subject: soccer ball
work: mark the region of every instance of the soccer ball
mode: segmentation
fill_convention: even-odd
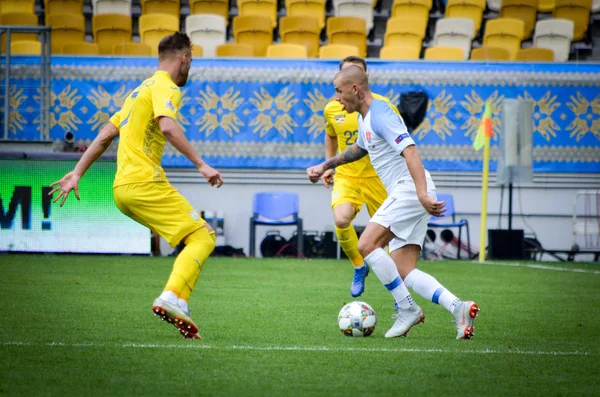
[[[338,316],[338,323],[340,330],[344,335],[357,337],[362,336],[370,336],[374,331],[376,323],[376,316],[375,312],[370,305],[365,302],[359,301],[353,301],[343,306]]]

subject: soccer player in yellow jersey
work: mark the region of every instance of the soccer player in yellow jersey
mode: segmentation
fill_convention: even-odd
[[[371,164],[369,157],[365,156],[361,160],[338,167],[335,176],[335,184],[333,178],[333,170],[326,171],[322,178],[323,183],[328,189],[333,183],[332,200],[331,204],[333,211],[337,237],[341,247],[354,266],[354,275],[350,290],[352,297],[358,297],[364,292],[365,280],[369,270],[357,248],[358,240],[357,234],[351,223],[365,203],[371,218],[387,197],[386,190]],[[348,114],[338,100],[332,100],[325,106],[324,115],[326,122],[325,148],[327,160],[333,158],[338,152],[342,152],[355,143],[358,131],[358,113]],[[343,59],[340,63],[340,71],[349,65],[355,65],[361,67],[366,73],[367,67],[365,62],[361,57],[350,56]],[[374,94],[375,98],[390,102],[387,98]],[[398,113],[394,104],[389,105]]]
[[[185,338],[200,338],[197,326],[191,318],[188,307],[188,300],[206,260],[215,247],[215,233],[206,222],[198,216],[191,204],[169,183],[161,164],[164,146],[167,141],[190,160],[210,185],[220,187],[223,181],[219,172],[207,165],[193,148],[176,122],[181,98],[180,88],[186,84],[191,63],[191,42],[186,34],[177,32],[162,39],[158,46],[159,58],[158,70],[130,93],[123,106],[100,131],[98,135],[79,161],[74,170],[52,184],[53,188],[50,195],[58,191],[54,203],[62,197],[61,207],[73,189],[78,200],[78,182],[90,166],[109,146],[116,137],[120,137],[117,156],[117,170],[113,186],[113,192],[116,205],[125,215],[155,231],[174,246],[183,241],[185,247],[175,260],[172,272],[162,293],[153,303],[153,312],[178,328]]]

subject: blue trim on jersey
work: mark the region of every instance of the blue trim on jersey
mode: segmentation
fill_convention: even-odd
[[[440,287],[434,293],[432,297],[432,302],[436,304],[439,304],[439,298],[441,295],[445,290],[444,288]]]
[[[390,291],[394,290],[396,288],[401,285],[402,281],[403,280],[399,277],[398,277],[391,282],[392,283],[386,284],[385,283],[385,287]]]

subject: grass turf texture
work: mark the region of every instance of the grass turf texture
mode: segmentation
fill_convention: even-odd
[[[371,338],[347,338],[338,331],[337,314],[345,302],[352,301],[348,291],[353,271],[348,261],[323,260],[210,258],[191,300],[192,315],[198,324],[204,341],[184,340],[173,326],[158,320],[151,312],[152,301],[161,291],[174,259],[119,256],[0,255],[0,296],[4,318],[0,325],[0,395],[295,395],[550,395],[597,394],[600,386],[600,341],[599,266],[579,263],[546,265],[592,270],[584,273],[477,264],[463,261],[424,262],[419,265],[461,298],[477,300],[482,310],[475,323],[475,339],[468,341],[454,341],[456,331],[449,312],[414,295],[426,314],[425,323],[414,328],[406,338],[387,340],[382,336],[392,323],[393,301],[373,273],[368,277],[365,295],[359,298],[374,306],[379,321]]]

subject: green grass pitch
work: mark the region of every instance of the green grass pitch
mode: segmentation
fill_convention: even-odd
[[[173,258],[117,256],[24,255],[1,254],[0,259],[0,297],[3,318],[0,324],[0,395],[125,395],[191,396],[196,395],[278,396],[309,395],[415,396],[420,395],[598,395],[600,391],[600,265],[575,263],[566,264],[544,263],[541,268],[456,261],[421,262],[420,266],[461,298],[475,300],[482,310],[475,322],[475,339],[457,342],[451,316],[444,309],[413,295],[425,312],[425,323],[413,328],[407,338],[387,340],[382,336],[392,323],[393,302],[374,274],[368,276],[365,294],[360,298],[374,307],[378,320],[374,334],[367,338],[344,337],[337,328],[337,314],[345,302],[350,302],[349,288],[352,272],[349,261],[322,260],[210,258],[189,303],[204,340],[183,340],[175,328],[153,316],[150,304],[160,293],[170,271]]]

